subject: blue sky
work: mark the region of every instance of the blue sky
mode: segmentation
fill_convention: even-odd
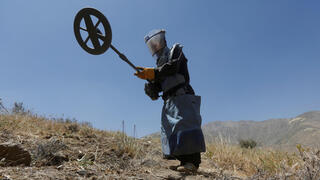
[[[27,1],[9,0],[1,0],[0,8],[0,96],[8,107],[16,101],[22,102],[35,112],[46,116],[75,118],[81,121],[88,121],[98,128],[108,130],[121,130],[121,120],[125,121],[127,134],[132,135],[133,124],[136,124],[139,137],[159,130],[162,100],[153,102],[144,93],[144,82],[133,75],[134,71],[117,56],[111,49],[102,55],[94,56],[83,51],[77,43],[73,31],[73,21],[77,12],[84,7],[94,7],[103,13],[109,20],[113,33],[113,45],[126,54],[131,61],[140,66],[154,66],[154,61],[144,43],[143,37],[149,31],[156,28],[163,28],[167,30],[167,39],[170,46],[176,42],[183,44],[185,54],[188,59],[192,85],[197,93],[202,96],[202,112],[203,123],[220,120],[265,120],[271,118],[280,118],[293,117],[309,110],[320,110],[320,10],[320,2],[315,0],[305,1],[296,0],[262,1],[249,0],[245,1],[168,1],[130,1],[118,0],[100,1],[96,0],[86,1],[73,0],[63,1],[54,1],[32,0]]]

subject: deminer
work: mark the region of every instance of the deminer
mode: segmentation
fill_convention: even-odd
[[[176,159],[180,161],[180,165],[175,169],[184,172],[196,172],[201,162],[201,152],[205,152],[205,143],[201,125],[202,120],[201,118],[200,111],[201,97],[196,95],[190,84],[190,80],[187,63],[188,61],[182,50],[183,46],[177,43],[170,49],[167,46],[164,29],[150,31],[145,37],[145,42],[156,62],[156,67],[152,68],[146,67],[139,67],[140,71],[134,74],[142,79],[148,80],[144,89],[146,94],[153,100],[157,100],[159,97],[159,93],[162,92],[162,98],[164,102],[162,110],[161,121],[161,135],[162,151],[165,159]]]

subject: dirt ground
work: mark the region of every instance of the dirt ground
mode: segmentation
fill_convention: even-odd
[[[180,161],[172,160],[163,160],[158,140],[146,139],[135,139],[127,137],[119,133],[112,133],[93,130],[92,129],[85,133],[35,133],[17,132],[6,130],[0,132],[0,143],[11,142],[19,145],[30,153],[32,157],[32,164],[28,167],[22,166],[8,167],[4,166],[0,168],[0,179],[4,180],[15,179],[37,179],[41,180],[52,179],[93,179],[150,179],[154,180],[167,179],[243,179],[238,175],[232,174],[215,167],[214,163],[210,160],[203,156],[201,165],[197,173],[191,174],[186,174],[178,172],[169,168],[171,166],[177,166]]]

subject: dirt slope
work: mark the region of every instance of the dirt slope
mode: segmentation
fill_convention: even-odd
[[[183,174],[169,169],[169,166],[178,165],[178,161],[166,161],[161,158],[160,144],[158,140],[150,139],[134,139],[126,136],[120,133],[114,132],[101,131],[93,128],[86,124],[80,124],[72,122],[66,122],[63,120],[48,120],[45,118],[34,115],[0,115],[0,143],[8,142],[18,144],[32,155],[32,162],[30,167],[19,166],[11,167],[4,166],[0,168],[0,179],[95,179],[211,179],[236,176],[227,172],[222,172],[214,167],[212,163],[209,159],[204,158],[198,173],[194,174]]]

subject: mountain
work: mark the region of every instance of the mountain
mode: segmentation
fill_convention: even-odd
[[[262,121],[217,121],[208,123],[203,126],[203,130],[208,143],[218,141],[224,141],[232,144],[237,143],[241,139],[252,139],[262,146],[269,146],[283,148],[290,148],[295,146],[298,144],[304,145],[310,147],[320,147],[320,111],[310,111],[293,118],[273,119]]]

